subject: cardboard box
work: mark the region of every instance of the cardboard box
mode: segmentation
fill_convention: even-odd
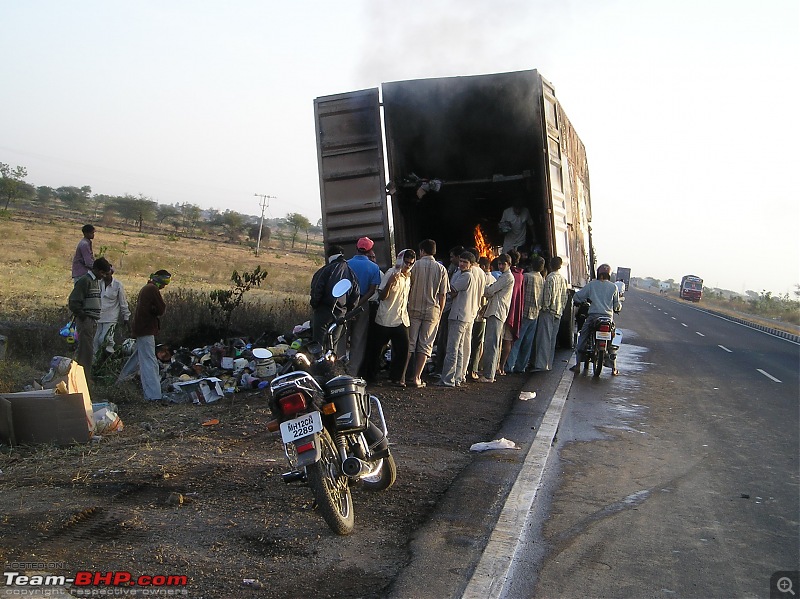
[[[66,384],[60,387],[67,393],[59,393],[57,389],[49,389],[7,394],[0,394],[0,439],[12,445],[28,443],[48,443],[52,442],[65,445],[75,442],[85,443],[90,440],[94,430],[93,408],[85,379],[83,368],[73,362],[67,377]]]
[[[220,384],[222,379],[214,377],[208,377],[206,378],[174,383],[174,386],[191,397],[194,404],[205,404],[215,402],[223,397],[223,391]]]
[[[67,445],[75,442],[86,443],[91,439],[94,427],[94,420],[90,425],[86,418],[84,397],[81,393],[69,394],[56,394],[53,389],[27,393],[11,394],[0,394],[0,438],[12,445],[31,443],[56,443],[60,445]]]

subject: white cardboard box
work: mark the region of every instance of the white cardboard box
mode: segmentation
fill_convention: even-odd
[[[206,378],[174,383],[174,386],[190,396],[194,404],[206,404],[215,402],[223,397],[223,391],[221,385],[221,379],[214,377],[208,377]]]

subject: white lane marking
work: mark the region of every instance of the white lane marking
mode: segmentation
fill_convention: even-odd
[[[512,564],[518,554],[522,550],[523,542],[521,531],[527,526],[533,502],[541,487],[545,468],[554,445],[554,440],[569,391],[575,376],[566,368],[559,384],[524,460],[522,468],[506,499],[496,525],[471,578],[460,599],[497,599],[501,597],[510,573]]]
[[[702,337],[706,336],[705,335],[699,332],[696,332],[696,334]]]
[[[677,320],[676,317],[672,316],[674,317],[671,317],[672,320]]]
[[[680,323],[683,325],[681,326],[688,327],[688,325],[684,323]]]
[[[729,349],[722,345],[718,345],[718,347],[719,347],[725,351],[729,353],[732,353],[732,350]]]
[[[800,342],[768,332],[740,322],[735,321],[720,315],[711,313],[704,309],[693,306],[686,305],[685,307],[689,309],[698,311],[708,315],[731,323],[743,327],[748,328],[752,330],[798,346],[800,346]],[[667,300],[676,303],[679,300]]]
[[[761,369],[757,369],[758,372],[777,383],[781,383],[782,381],[776,378],[765,371]]]

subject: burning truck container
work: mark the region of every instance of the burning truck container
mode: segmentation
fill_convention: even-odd
[[[554,87],[535,70],[506,73],[390,82],[375,88],[322,97],[314,100],[324,243],[343,245],[348,256],[355,253],[355,240],[365,235],[374,240],[377,258],[382,270],[390,266],[396,253],[405,248],[416,249],[421,239],[434,238],[442,260],[453,245],[475,246],[490,254],[502,245],[504,235],[498,227],[503,210],[521,198],[534,219],[534,238],[527,241],[547,257],[558,255],[565,261],[561,271],[573,290],[586,285],[595,266],[591,238],[591,212],[589,178],[585,149],[555,95]],[[572,344],[571,302],[562,322],[561,344]]]

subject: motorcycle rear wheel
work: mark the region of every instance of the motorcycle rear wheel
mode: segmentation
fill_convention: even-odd
[[[397,471],[395,462],[393,456],[389,456],[380,460],[381,464],[376,469],[375,474],[366,476],[360,479],[362,488],[367,491],[374,492],[386,490],[393,485],[396,480]]]
[[[593,367],[593,377],[599,377],[602,371],[605,358],[606,351],[603,349],[597,349],[595,353]]]
[[[307,467],[308,482],[324,520],[335,533],[341,535],[350,535],[354,529],[354,514],[352,497],[347,478],[342,472],[336,448],[327,430],[323,429],[319,436],[320,440],[321,457],[319,461],[312,465]]]

